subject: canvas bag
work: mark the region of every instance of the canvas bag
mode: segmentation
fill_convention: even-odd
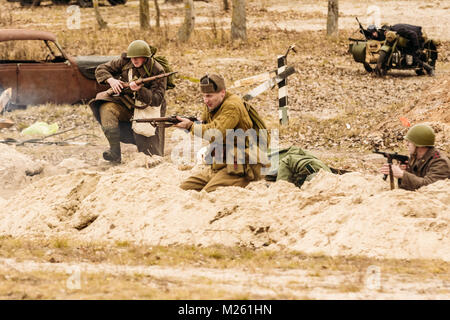
[[[147,105],[136,98],[136,93],[134,93],[134,101],[137,108],[134,108],[134,114],[133,119],[151,118],[160,117],[160,112],[161,106],[156,107],[150,106],[144,107]],[[140,122],[132,121],[132,128],[135,133],[148,137],[152,136],[156,134],[156,128],[149,123],[145,122]],[[129,82],[133,82],[132,69],[129,69],[128,76]]]

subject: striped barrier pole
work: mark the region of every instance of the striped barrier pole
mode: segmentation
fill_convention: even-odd
[[[281,125],[288,125],[289,120],[288,113],[287,104],[288,106],[287,85],[287,80],[286,78],[284,79],[278,83],[278,91],[279,113],[279,120]],[[286,68],[286,55],[282,55],[277,57],[278,67],[277,74],[281,74]]]
[[[288,94],[287,79],[285,79],[278,83],[278,87],[279,91],[278,90],[279,110],[279,120],[282,125],[288,125],[289,121],[288,108]],[[287,62],[287,56],[291,50],[296,54],[295,44],[291,44],[283,56],[278,56],[277,61],[278,65],[278,69],[277,74],[281,74],[286,68]]]

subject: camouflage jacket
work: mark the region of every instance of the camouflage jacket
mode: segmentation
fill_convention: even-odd
[[[415,190],[421,187],[432,183],[438,180],[450,178],[450,162],[448,158],[443,155],[435,148],[430,148],[422,158],[418,159],[414,156],[411,157],[406,170],[401,181],[400,188],[408,190]]]

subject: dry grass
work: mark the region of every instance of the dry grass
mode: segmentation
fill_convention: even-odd
[[[106,6],[101,8],[103,17],[110,22],[111,28],[106,32],[97,28],[92,9],[81,9],[82,18],[81,29],[77,30],[66,29],[67,14],[63,6],[17,10],[11,15],[9,27],[20,27],[28,24],[40,29],[54,32],[63,48],[71,55],[117,55],[125,50],[130,42],[138,38],[146,40],[158,48],[160,53],[166,55],[175,70],[185,77],[198,78],[206,72],[220,72],[224,74],[228,83],[247,76],[265,71],[275,66],[275,57],[285,52],[287,47],[293,43],[297,45],[298,53],[289,56],[289,63],[294,65],[298,72],[290,83],[291,101],[291,119],[289,127],[281,127],[280,138],[285,144],[298,144],[310,148],[358,149],[366,151],[375,147],[402,146],[404,131],[396,127],[392,135],[379,134],[376,138],[367,138],[369,132],[379,131],[378,124],[389,117],[397,122],[400,104],[409,93],[398,90],[386,93],[386,86],[380,81],[367,76],[362,72],[349,71],[347,65],[354,69],[362,69],[347,54],[348,37],[353,31],[342,30],[338,38],[331,41],[326,39],[324,31],[288,31],[271,27],[248,28],[248,43],[230,41],[230,31],[222,18],[229,15],[222,12],[219,5],[213,9],[201,3],[197,4],[198,15],[207,19],[197,23],[189,43],[180,43],[176,37],[178,25],[174,22],[181,18],[181,12],[177,6],[167,6],[162,9],[163,21],[161,29],[141,30],[134,22],[138,20],[137,7],[133,3],[120,8],[132,23],[126,23],[116,15],[116,7]],[[196,83],[178,79],[176,89],[167,92],[169,114],[199,115],[202,106],[200,94]],[[255,98],[254,103],[272,129],[279,126],[276,105],[276,89]],[[250,15],[262,18],[269,13],[260,10],[265,6],[252,0],[249,5]],[[421,88],[421,80],[400,77],[398,87]],[[438,68],[448,68],[448,42],[444,42]],[[11,55],[15,50],[0,47],[0,56]],[[22,55],[30,55],[41,50],[25,50],[17,48]],[[29,123],[21,120],[17,125],[22,129]],[[356,77],[362,77],[366,85],[354,81]],[[225,57],[236,62],[220,62]],[[248,88],[235,90],[242,95]],[[450,145],[446,143],[443,150],[450,151]],[[2,5],[13,7],[17,4],[9,3]],[[58,118],[57,107],[53,118]],[[344,93],[336,89],[343,88]],[[300,15],[299,19],[306,18]]]
[[[5,268],[0,268],[0,297],[10,299],[164,299],[257,299],[261,298],[298,299],[300,291],[307,300],[307,293],[313,288],[303,281],[289,280],[282,291],[258,282],[261,292],[238,292],[226,288],[233,285],[227,280],[217,281],[200,271],[196,276],[188,281],[177,280],[175,271],[174,276],[169,278],[163,275],[155,277],[141,272],[101,271],[104,265],[119,267],[137,267],[156,266],[179,269],[199,268],[213,270],[245,270],[253,274],[270,275],[279,272],[304,270],[311,283],[316,282],[326,290],[342,294],[363,292],[364,286],[364,274],[369,266],[382,266],[382,278],[405,277],[407,282],[425,282],[431,279],[445,283],[450,283],[450,263],[437,260],[410,260],[372,259],[364,257],[332,257],[319,254],[309,255],[299,252],[256,250],[250,248],[214,246],[210,247],[178,246],[153,246],[139,245],[127,242],[101,243],[74,241],[62,238],[48,239],[16,239],[4,236],[0,241],[0,255],[5,259],[11,258],[26,265],[35,263],[44,265],[49,262],[55,265],[68,265],[87,264],[100,267],[98,272],[83,272],[81,278],[81,289],[68,287],[67,283],[72,269],[65,268],[66,272],[29,267],[28,271],[14,268],[14,263],[8,262]],[[335,283],[324,282],[328,276],[344,275],[348,280]],[[447,292],[445,288],[437,288],[443,295]]]
[[[25,260],[29,259],[41,262],[47,261],[52,257],[57,257],[62,262],[73,263],[79,262],[110,263],[114,264],[184,266],[195,265],[221,269],[238,267],[242,266],[261,270],[275,268],[287,270],[292,269],[304,269],[313,272],[324,273],[336,271],[355,272],[365,270],[372,265],[383,265],[383,270],[387,272],[420,276],[428,274],[447,276],[450,269],[450,263],[438,260],[417,260],[375,259],[364,257],[332,257],[320,254],[307,255],[301,252],[288,251],[255,250],[250,248],[217,246],[203,247],[198,247],[186,245],[168,246],[151,246],[134,244],[128,241],[118,241],[114,243],[82,242],[63,238],[45,239],[33,239],[2,237],[0,241],[0,256],[8,258],[16,257]],[[42,252],[46,253],[43,257]]]

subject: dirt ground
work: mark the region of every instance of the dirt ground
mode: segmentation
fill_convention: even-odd
[[[271,128],[278,128],[281,146],[296,145],[311,151],[331,166],[356,172],[339,178],[325,175],[299,189],[288,184],[257,182],[242,190],[237,188],[221,189],[211,194],[182,191],[177,185],[196,169],[172,156],[184,135],[172,128],[167,129],[165,158],[146,159],[137,155],[135,146],[122,144],[124,164],[112,166],[100,158],[108,144],[87,105],[59,106],[49,104],[3,114],[17,123],[13,128],[0,130],[0,139],[28,140],[20,131],[37,121],[56,122],[61,130],[71,131],[43,140],[51,143],[28,143],[18,146],[0,144],[0,175],[2,182],[0,204],[4,209],[0,217],[0,297],[4,299],[299,299],[448,299],[450,295],[450,185],[448,180],[415,193],[398,190],[392,191],[376,172],[385,159],[370,152],[375,148],[406,153],[403,137],[407,130],[398,119],[405,116],[412,123],[427,122],[437,131],[437,147],[449,154],[450,58],[450,39],[446,27],[450,21],[450,2],[443,1],[340,1],[340,36],[336,39],[325,39],[327,1],[247,1],[249,43],[231,42],[229,38],[231,13],[223,13],[220,1],[196,2],[196,29],[190,42],[182,45],[176,41],[176,29],[182,21],[182,5],[161,4],[162,30],[139,31],[138,1],[130,1],[122,7],[101,6],[100,11],[110,27],[106,33],[97,29],[93,9],[81,9],[81,30],[67,30],[67,7],[46,5],[38,8],[22,8],[16,3],[1,3],[1,27],[43,29],[56,33],[61,44],[72,55],[115,55],[124,50],[130,41],[141,36],[156,45],[182,75],[199,78],[207,71],[223,73],[228,83],[275,68],[277,56],[284,53],[290,44],[296,44],[297,52],[287,56],[297,73],[288,80],[290,122],[288,127],[278,126],[277,91],[271,90],[254,99],[254,104]],[[381,22],[422,24],[429,37],[442,40],[435,77],[417,76],[412,72],[392,72],[383,79],[372,77],[347,53],[349,36],[356,36],[356,15],[366,25],[370,5],[380,6]],[[201,99],[195,83],[178,78],[176,89],[167,92],[168,114],[199,115]],[[247,87],[233,90],[241,95],[251,89]]]

